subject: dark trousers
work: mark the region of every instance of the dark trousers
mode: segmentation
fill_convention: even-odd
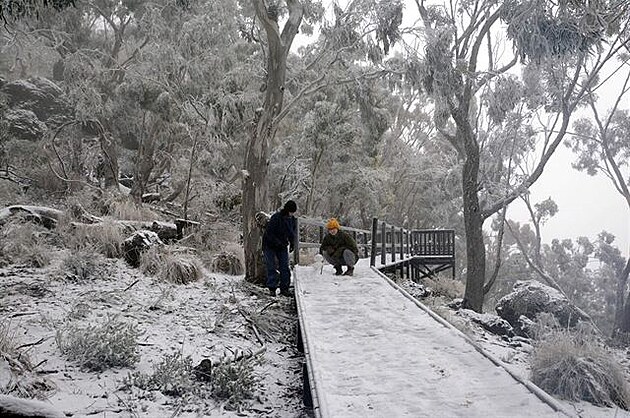
[[[266,265],[267,277],[267,287],[274,289],[280,287],[281,290],[288,290],[290,282],[289,256],[288,253],[287,248],[279,249],[275,249],[267,247],[263,247],[263,252]],[[278,276],[278,270],[279,272],[279,279]]]
[[[344,249],[342,256],[338,258],[330,256],[330,255],[324,252],[322,255],[327,262],[334,266],[340,266],[345,265],[349,267],[353,268],[356,263],[357,259],[355,255],[352,251],[348,249]]]

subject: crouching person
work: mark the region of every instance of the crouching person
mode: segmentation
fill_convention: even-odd
[[[326,261],[333,265],[335,271],[335,275],[341,275],[352,276],[354,271],[354,266],[358,259],[358,247],[353,237],[341,229],[339,222],[335,218],[331,218],[326,225],[328,232],[324,238],[320,246],[320,252]],[[347,270],[343,273],[342,266],[347,266]]]

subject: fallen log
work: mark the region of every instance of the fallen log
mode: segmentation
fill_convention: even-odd
[[[0,394],[0,416],[10,418],[63,418],[65,415],[55,409],[50,405],[41,401],[30,399],[18,398],[13,396]]]
[[[52,208],[40,206],[18,205],[13,205],[0,210],[0,226],[7,222],[13,216],[21,215],[30,221],[41,224],[45,227],[50,229],[55,228],[59,220],[63,216],[64,212],[60,210]]]
[[[183,238],[183,233],[185,229],[200,226],[199,222],[182,219],[177,219],[173,222],[153,221],[113,220],[117,224],[121,225],[126,233],[131,233],[144,229],[156,232],[162,241],[173,241]],[[27,220],[41,224],[50,229],[55,228],[59,220],[64,216],[65,212],[57,209],[41,206],[13,205],[0,210],[0,226],[7,222],[11,217],[20,215],[24,216]],[[79,222],[71,222],[71,226],[75,227],[90,228],[97,228],[102,226],[104,219],[88,213],[81,205],[75,205],[69,210],[75,219],[79,219]]]
[[[176,224],[162,221],[143,221],[121,220],[110,220],[115,224],[121,226],[123,234],[127,235],[140,230],[148,230],[156,233],[162,241],[172,241],[180,239],[180,233]],[[102,228],[104,224],[103,222],[92,223],[72,222],[70,224],[72,228],[80,228],[84,230],[97,229]]]

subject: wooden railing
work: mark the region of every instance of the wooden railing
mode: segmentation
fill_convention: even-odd
[[[455,235],[452,229],[434,229],[411,230],[389,224],[374,217],[371,230],[366,230],[343,226],[343,230],[351,234],[357,243],[360,257],[365,258],[370,258],[370,265],[375,267],[377,258],[380,257],[380,264],[386,264],[389,255],[389,262],[395,263],[397,259],[402,260],[409,257],[432,258],[455,258]],[[319,248],[325,233],[325,221],[309,218],[301,217],[297,219],[298,241],[295,246],[294,257],[295,264],[299,263],[299,248]]]

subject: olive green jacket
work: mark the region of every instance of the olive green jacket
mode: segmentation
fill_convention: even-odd
[[[320,246],[320,254],[325,252],[332,257],[337,258],[342,258],[344,249],[350,249],[359,259],[358,253],[359,253],[357,245],[353,237],[343,230],[338,230],[337,234],[333,235],[329,233],[325,236]]]

